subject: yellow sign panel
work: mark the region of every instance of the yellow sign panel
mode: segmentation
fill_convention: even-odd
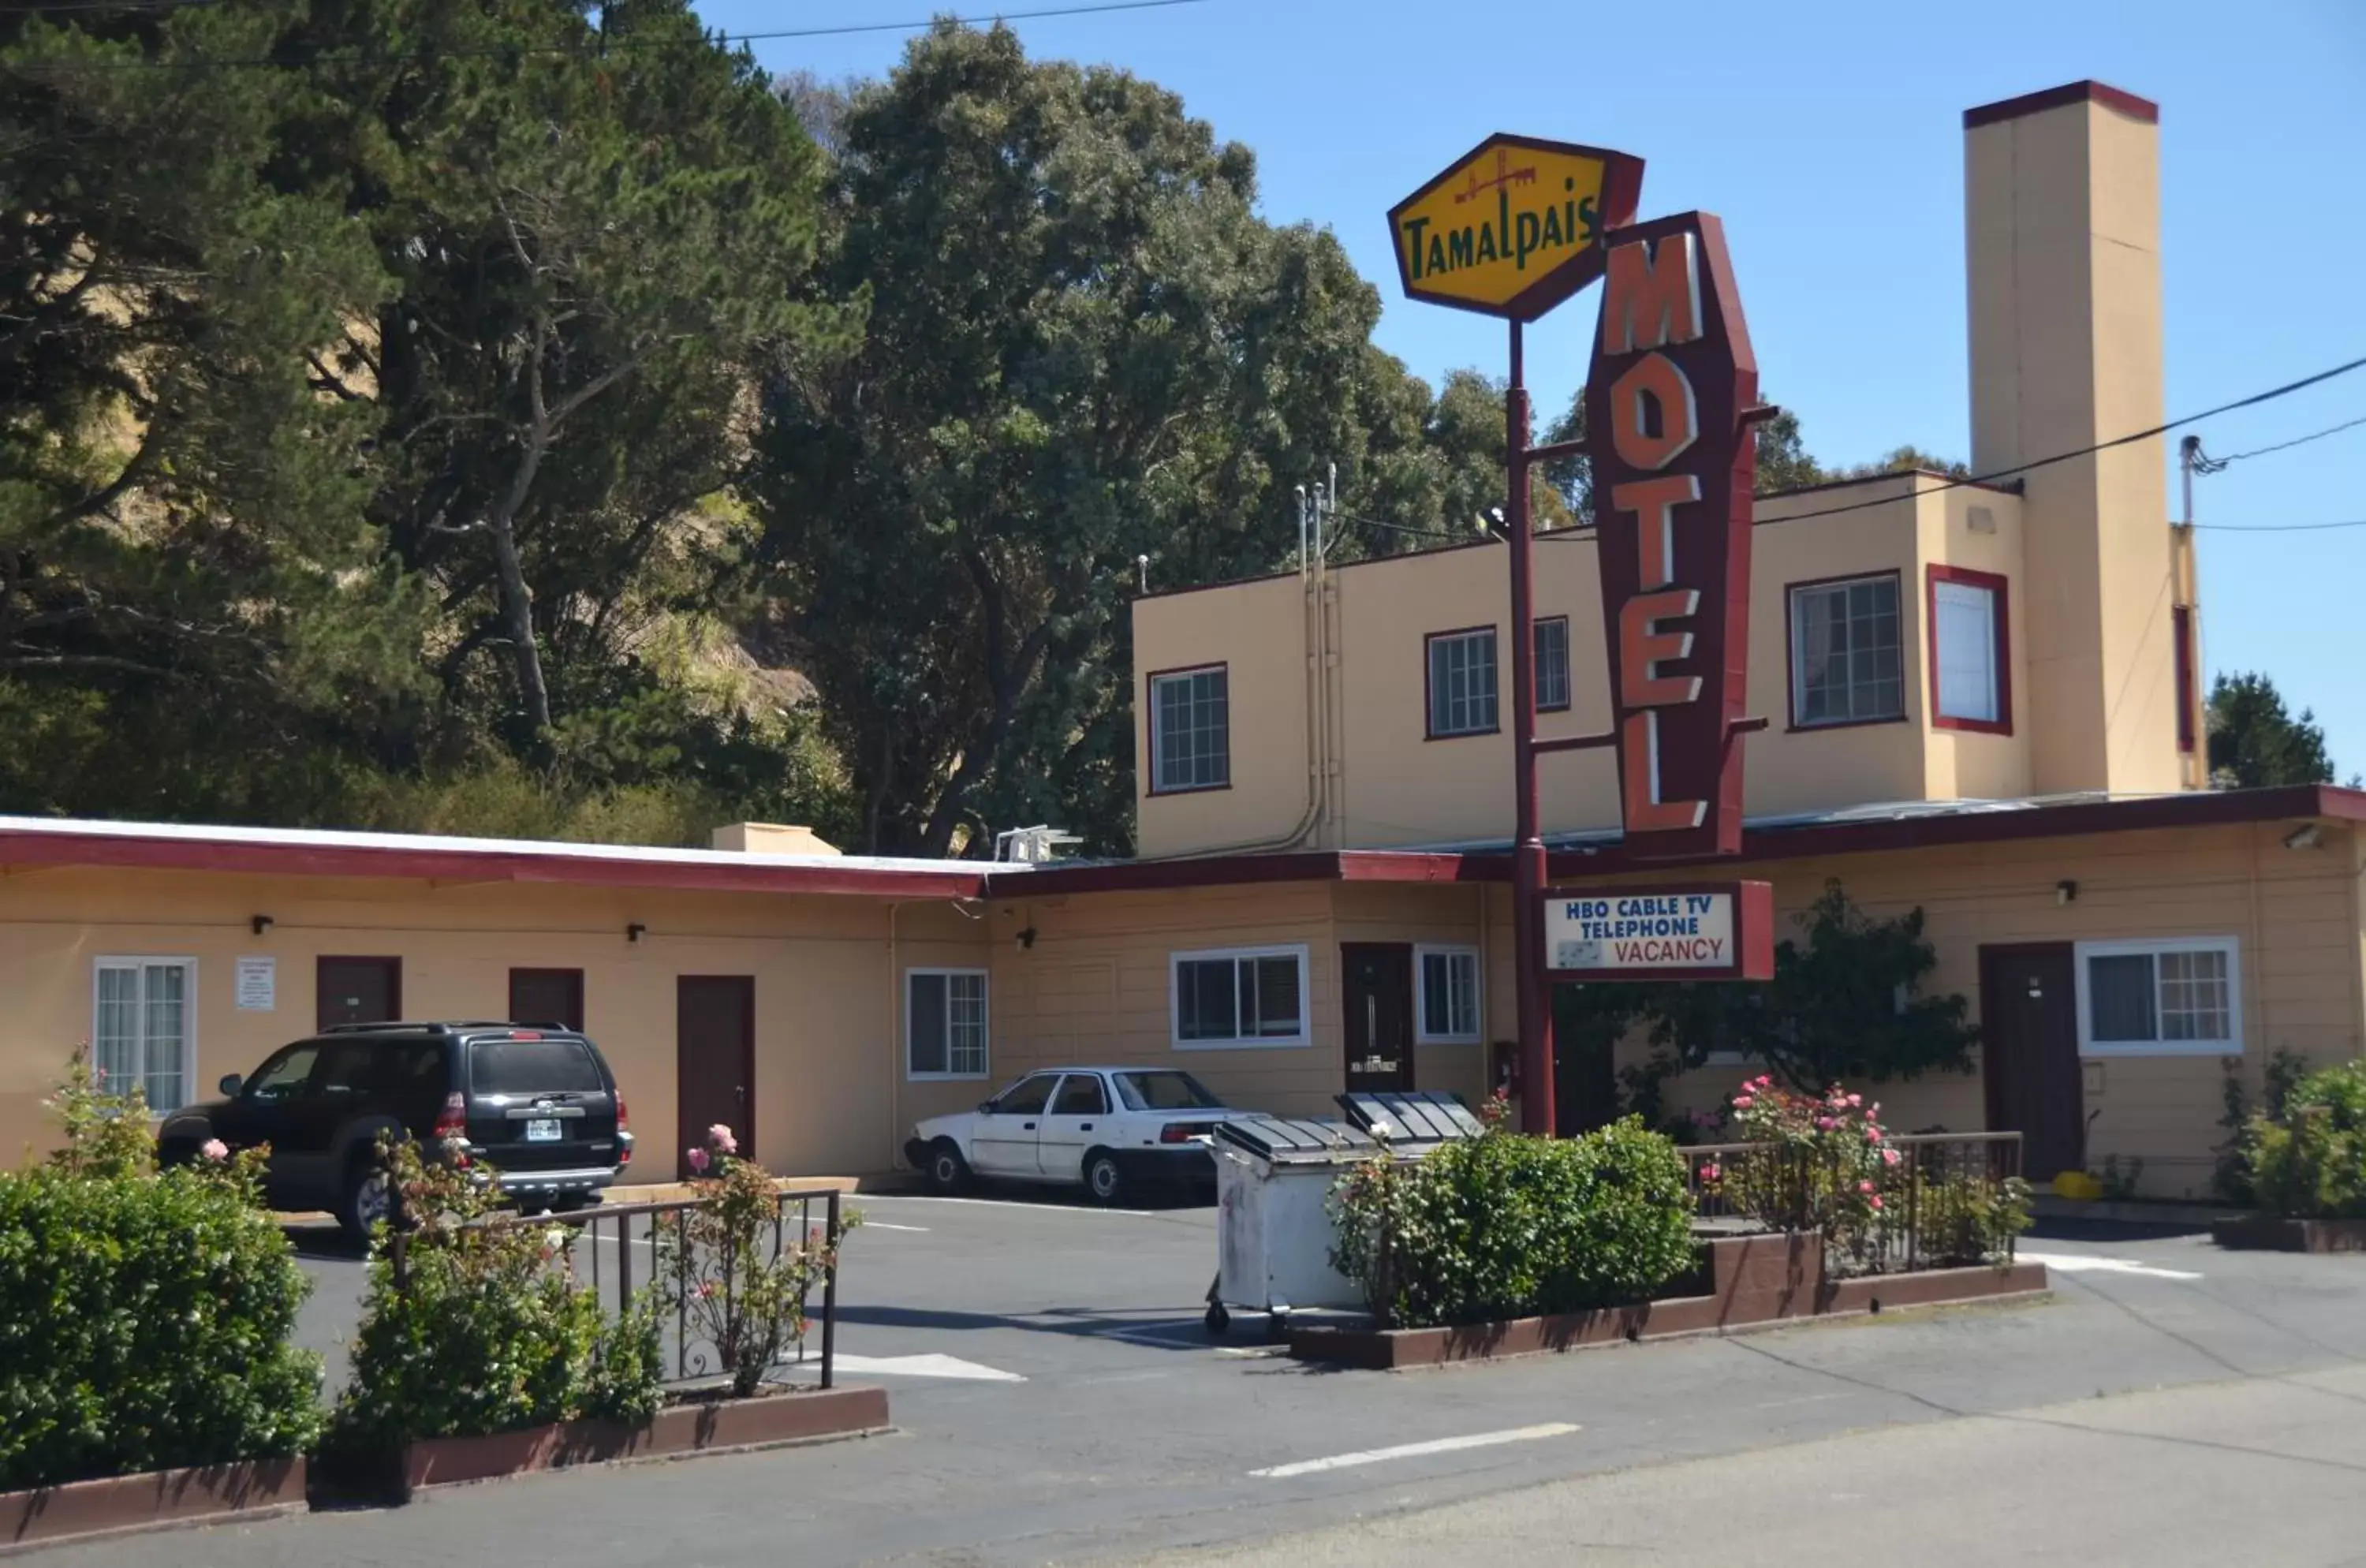
[[[1390,211],[1394,249],[1404,290],[1412,298],[1522,321],[1534,320],[1602,274],[1606,231],[1632,222],[1639,195],[1642,160],[1600,149],[1498,133],[1434,178]]]

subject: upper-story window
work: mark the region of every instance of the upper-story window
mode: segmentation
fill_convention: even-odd
[[[1222,664],[1154,675],[1149,678],[1151,773],[1151,794],[1162,794],[1228,787],[1229,784],[1229,716],[1228,671]]]
[[[1539,711],[1567,710],[1572,705],[1569,632],[1571,624],[1565,615],[1535,621],[1536,704]]]
[[[1904,716],[1898,575],[1888,574],[1793,585],[1788,589],[1793,725],[1797,728],[1897,720]]]
[[[1930,569],[1931,652],[1932,670],[1932,721],[1935,727],[2009,734],[2011,725],[2007,632],[2007,586],[2003,576],[1935,565]]]
[[[1498,728],[1496,633],[1493,626],[1431,635],[1427,639],[1427,673],[1428,736],[1432,739],[1495,732]]]

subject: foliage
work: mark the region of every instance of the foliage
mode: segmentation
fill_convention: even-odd
[[[2249,1188],[2262,1205],[2277,1214],[2307,1218],[2366,1218],[2366,1058],[2311,1073],[2293,1084],[2278,1113],[2253,1118],[2245,1141],[2246,1171]]]
[[[2270,676],[2248,671],[2230,675],[2221,672],[2214,681],[2205,712],[2208,759],[2214,787],[2242,788],[2332,783],[2335,775],[2323,728],[2307,707],[2293,718]]]
[[[397,1225],[381,1225],[373,1239],[367,1292],[352,1354],[353,1376],[334,1416],[339,1445],[355,1450],[382,1450],[422,1438],[485,1435],[556,1422],[580,1414],[602,1341],[602,1314],[595,1295],[574,1280],[569,1260],[571,1227],[490,1223],[491,1188],[459,1159],[423,1159],[415,1143],[389,1139],[381,1150],[399,1197]],[[655,1401],[654,1378],[642,1379],[637,1396]],[[617,1386],[601,1396],[613,1406],[629,1397]],[[620,1384],[628,1369],[621,1357],[612,1371]]]
[[[1955,479],[1969,479],[1971,470],[1964,461],[1937,457],[1910,445],[1898,446],[1884,456],[1870,462],[1848,466],[1826,476],[1831,479],[1861,479],[1896,473],[1917,472],[1932,472]]]
[[[637,1427],[652,1421],[663,1405],[661,1327],[655,1291],[646,1287],[635,1292],[621,1314],[603,1325],[575,1407],[580,1416]]]
[[[0,1178],[0,1491],[148,1471],[300,1453],[317,1432],[320,1359],[291,1345],[297,1312],[311,1287],[285,1237],[259,1201],[255,1160],[209,1160],[157,1174],[145,1111],[136,1096],[107,1097],[77,1056],[68,1083],[52,1103],[66,1124],[66,1148],[46,1164]]]
[[[2254,1115],[2243,1073],[2242,1057],[2222,1057],[2222,1112],[2217,1123],[2226,1135],[2214,1148],[2213,1189],[2227,1202],[2248,1206],[2258,1201],[2249,1179],[2249,1136]],[[2293,1089],[2307,1073],[2306,1058],[2288,1048],[2278,1048],[2270,1057],[2263,1070],[2263,1115],[2270,1122],[2281,1119]]]
[[[2105,1200],[2115,1201],[2128,1201],[2138,1195],[2145,1161],[2139,1156],[2123,1157],[2115,1153],[2105,1156],[2098,1179]]]
[[[1672,1144],[1630,1118],[1571,1140],[1538,1139],[1495,1128],[1478,1137],[1445,1144],[1417,1162],[1400,1164],[1383,1155],[1343,1175],[1329,1201],[1335,1225],[1334,1266],[1363,1289],[1375,1314],[1389,1325],[1429,1325],[1583,1311],[1635,1303],[1694,1266],[1689,1231],[1692,1203],[1682,1159]]]
[[[1909,1205],[1893,1188],[1888,1202],[1891,1224],[1912,1226],[1916,1256],[1926,1268],[1965,1267],[2005,1261],[2014,1239],[2032,1224],[2029,1184],[2018,1176],[1997,1181],[1968,1176],[1953,1176],[1922,1182]]]
[[[688,1339],[711,1345],[736,1396],[751,1396],[783,1354],[802,1342],[806,1327],[806,1306],[813,1289],[835,1265],[838,1247],[861,1216],[845,1214],[835,1235],[783,1235],[779,1193],[772,1177],[755,1161],[739,1157],[730,1129],[716,1123],[704,1145],[685,1151],[698,1205],[656,1220],[657,1289],[661,1308],[685,1315]]]
[[[1919,907],[1899,917],[1876,918],[1862,911],[1835,879],[1797,919],[1806,942],[1786,939],[1776,945],[1774,977],[1765,983],[1672,983],[1630,988],[1632,994],[1606,1002],[1650,1021],[1650,1040],[1696,1068],[1715,1052],[1736,1052],[1765,1064],[1795,1089],[1809,1093],[1833,1082],[1910,1079],[1931,1071],[1968,1072],[1978,1030],[1967,1021],[1969,1002],[1959,994],[1923,995],[1920,988],[1938,963]]]
[[[1805,448],[1797,415],[1787,408],[1755,424],[1754,494],[1763,496],[1822,483],[1840,476],[1822,468]],[[1588,525],[1597,520],[1589,458],[1582,453],[1544,465],[1539,471],[1546,485],[1574,521]],[[1548,426],[1540,441],[1552,445],[1585,439],[1584,388],[1578,388],[1566,410]]]

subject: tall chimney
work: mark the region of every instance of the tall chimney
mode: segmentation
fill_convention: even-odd
[[[1982,474],[2088,447],[2164,422],[2157,105],[2088,80],[1965,112],[1972,469]],[[2173,622],[2175,590],[2161,437],[2035,468],[2023,476],[2024,601],[2028,695],[2014,721],[2029,726],[2033,791],[2168,792],[2181,787]]]

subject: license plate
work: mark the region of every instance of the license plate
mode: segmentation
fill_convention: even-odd
[[[558,1119],[535,1119],[525,1122],[524,1140],[528,1142],[557,1142],[561,1138],[560,1122]]]

